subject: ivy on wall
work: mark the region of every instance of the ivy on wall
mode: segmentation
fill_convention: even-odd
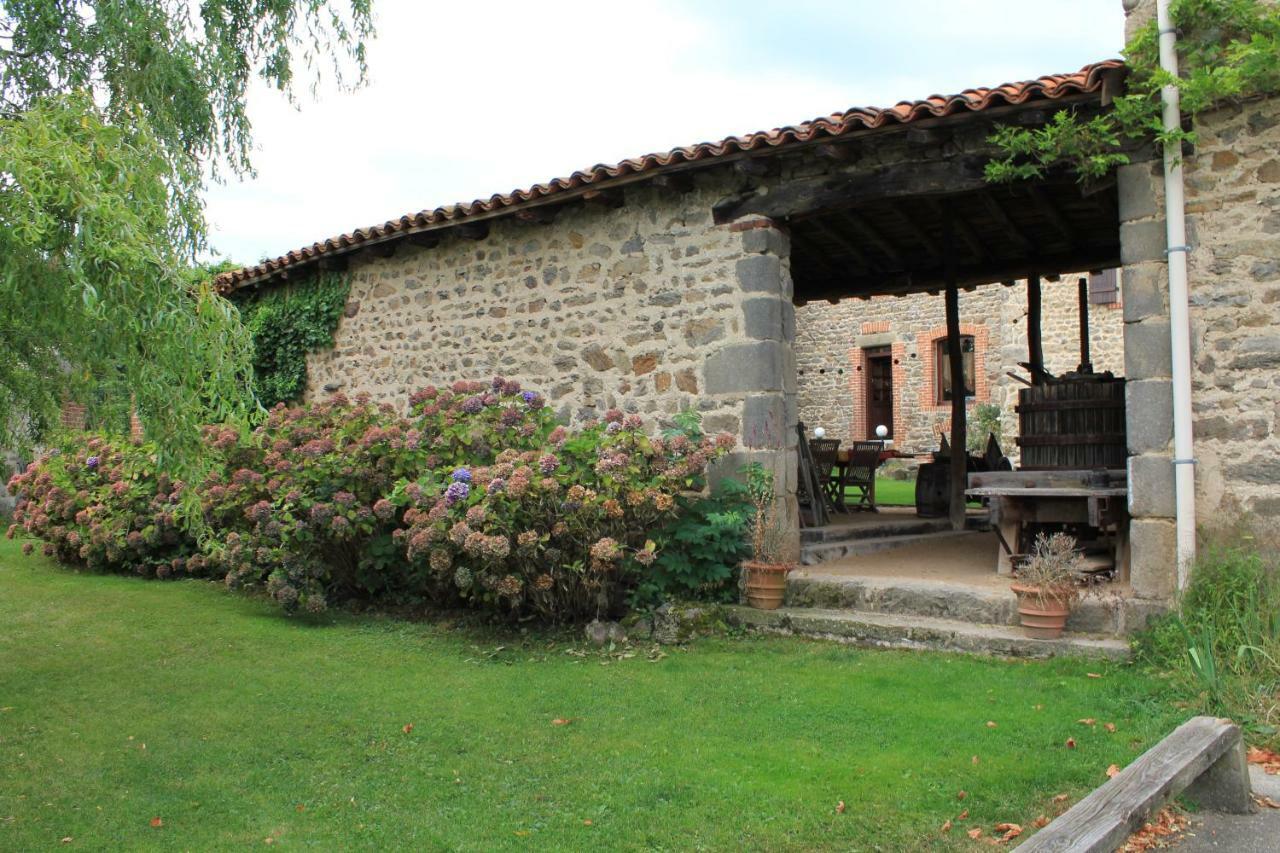
[[[331,347],[350,289],[350,278],[346,273],[318,272],[310,278],[292,284],[272,287],[239,299],[238,306],[253,343],[254,391],[260,403],[268,409],[279,402],[292,402],[302,397],[306,387],[308,353]]]
[[[1066,166],[1082,180],[1097,179],[1130,160],[1123,149],[1128,142],[1153,142],[1164,146],[1195,142],[1194,132],[1181,129],[1166,132],[1161,122],[1161,88],[1171,83],[1179,88],[1183,115],[1188,118],[1216,106],[1280,91],[1280,9],[1263,0],[1174,0],[1169,10],[1178,32],[1177,49],[1181,76],[1174,77],[1159,67],[1157,26],[1153,21],[1137,33],[1123,51],[1129,69],[1125,94],[1115,99],[1108,112],[1085,119],[1067,109],[1057,113],[1049,123],[1039,128],[1000,126],[990,139],[1004,154],[986,165],[986,178],[993,183],[1043,177],[1050,167]]]

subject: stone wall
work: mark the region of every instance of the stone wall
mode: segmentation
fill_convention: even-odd
[[[950,404],[937,405],[933,362],[935,341],[945,336],[944,298],[940,295],[917,294],[903,297],[881,296],[866,300],[846,299],[837,303],[815,302],[797,308],[796,354],[800,419],[809,427],[824,426],[829,436],[847,441],[865,438],[876,425],[865,422],[865,349],[891,346],[894,365],[894,446],[906,451],[924,452],[937,447],[939,434],[950,427]],[[993,403],[1003,408],[1002,427],[1007,452],[1015,453],[1017,382],[1006,375],[1010,371],[1025,375],[1018,363],[1028,361],[1025,329],[1026,285],[1021,281],[1010,287],[995,284],[960,293],[961,331],[975,336],[975,369],[978,375],[971,410],[978,404]],[[1057,375],[1076,369],[1079,364],[1077,275],[1064,275],[1060,281],[1042,283],[1042,331],[1046,368]],[[1112,306],[1092,305],[1090,313],[1091,352],[1095,370],[1123,374],[1123,320],[1119,302]]]

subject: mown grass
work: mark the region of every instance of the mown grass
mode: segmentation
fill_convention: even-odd
[[[581,649],[574,634],[516,633],[345,614],[309,621],[283,616],[265,602],[197,581],[162,582],[79,574],[21,554],[7,541],[0,555],[0,849],[67,847],[217,849],[254,844],[329,849],[967,849],[965,830],[1007,820],[1028,825],[1062,792],[1077,797],[1103,781],[1106,766],[1130,761],[1182,718],[1154,680],[1131,669],[1078,661],[1014,662],[906,652],[875,652],[797,640],[717,638],[652,656],[647,646],[611,654]],[[970,816],[945,835],[939,827],[967,807]]]

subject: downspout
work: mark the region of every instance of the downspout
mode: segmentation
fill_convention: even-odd
[[[1188,245],[1186,237],[1184,188],[1181,145],[1164,145],[1165,203],[1172,381],[1177,555],[1177,590],[1185,589],[1196,554],[1195,467],[1193,440],[1191,366],[1187,262]],[[1157,0],[1157,21],[1160,66],[1171,75],[1177,78],[1176,31],[1169,12],[1170,0]],[[1163,125],[1166,132],[1175,132],[1181,129],[1180,94],[1176,85],[1167,85],[1162,89]]]

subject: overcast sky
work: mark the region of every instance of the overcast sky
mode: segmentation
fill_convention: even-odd
[[[322,239],[420,210],[522,188],[599,163],[801,121],[858,106],[877,106],[1076,69],[1087,63],[1118,55],[1123,39],[1122,0],[706,0],[618,2],[373,0],[378,35],[369,48],[369,85],[352,93],[324,91],[292,108],[273,92],[255,90],[249,101],[255,136],[257,178],[210,188],[208,211],[217,253],[249,264]]]

